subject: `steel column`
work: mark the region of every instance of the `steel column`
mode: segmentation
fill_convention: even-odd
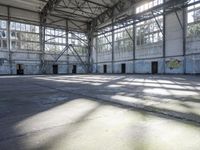
[[[114,24],[112,19],[112,38],[111,49],[111,53],[112,67],[112,73],[114,73]]]
[[[69,31],[68,26],[68,20],[66,20],[66,43],[67,47],[69,44],[69,40],[68,35]],[[67,71],[68,75],[70,72],[69,67],[70,69],[69,60],[69,49],[67,49]]]
[[[7,20],[8,18],[7,23],[7,46],[9,54],[9,62],[10,74],[12,75],[13,74],[12,67],[12,56],[11,45],[10,34],[11,36],[10,31],[10,8],[8,5],[7,10],[8,16]]]
[[[41,74],[45,73],[46,69],[45,71],[45,62],[44,58],[45,52],[45,33],[46,23],[42,22],[43,20],[41,15],[40,18],[40,45],[41,51],[40,60],[41,62],[40,66],[40,70]]]
[[[166,71],[166,18],[165,9],[162,11],[164,11],[163,18],[163,72],[165,75]],[[167,0],[164,0],[164,4],[165,2]]]
[[[136,31],[135,33],[136,28],[134,23],[133,28],[133,34],[132,32],[133,36],[133,39],[132,37],[133,43],[132,41],[133,45],[133,73],[135,73],[135,60],[136,46],[136,40],[135,42],[136,37],[135,39],[136,33],[135,35]]]
[[[187,28],[187,18],[186,20],[187,12],[185,7],[183,10],[183,55],[184,59],[183,64],[183,70],[184,68],[183,73],[186,74],[186,36],[187,32],[186,34]]]

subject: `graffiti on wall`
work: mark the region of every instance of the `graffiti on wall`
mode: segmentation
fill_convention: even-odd
[[[175,59],[171,59],[167,61],[166,62],[167,67],[171,70],[173,69],[177,69],[181,67],[181,60]]]

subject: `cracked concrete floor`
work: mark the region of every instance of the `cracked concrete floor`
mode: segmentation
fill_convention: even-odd
[[[161,76],[139,75],[82,75],[66,76],[0,76],[0,149],[5,150],[104,150],[194,150],[199,150],[200,140],[200,76]]]

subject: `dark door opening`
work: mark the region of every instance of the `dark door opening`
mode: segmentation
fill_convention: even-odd
[[[17,64],[16,69],[17,67],[17,75],[23,75],[24,73],[23,65],[21,64]]]
[[[72,73],[76,74],[77,70],[77,66],[75,64],[74,66],[73,64]]]
[[[152,62],[152,74],[157,74],[158,72],[158,62]]]
[[[103,72],[106,73],[107,73],[107,65],[103,65]]]
[[[58,74],[58,65],[53,65],[53,74]]]
[[[126,73],[126,64],[121,64],[121,72],[122,74]]]

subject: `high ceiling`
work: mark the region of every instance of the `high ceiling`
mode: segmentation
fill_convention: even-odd
[[[67,19],[68,29],[86,32],[90,29],[96,29],[100,28],[109,24],[114,20],[118,20],[126,17],[130,15],[134,9],[131,9],[134,5],[143,0],[0,0],[0,5],[4,5],[19,9],[31,11],[35,12],[40,13],[40,19],[38,19],[38,22],[46,23],[49,26],[59,26],[66,27],[66,21]],[[17,16],[21,19],[24,15],[29,18],[31,14],[24,14],[22,13]],[[14,12],[13,10],[12,14],[13,16]],[[15,19],[17,18],[12,17]]]
[[[45,6],[46,2],[45,0],[0,0],[0,4],[2,4],[15,7],[29,10],[38,12],[41,11],[44,6]]]
[[[119,0],[61,0],[57,6],[49,13],[52,15],[56,15],[64,18],[71,19],[79,21],[89,22],[90,21],[94,18],[101,14],[106,10],[116,4]],[[38,12],[41,12],[49,0],[0,0],[0,4],[2,4],[14,7],[25,9]]]
[[[56,8],[52,12],[52,14],[60,15],[65,16],[69,17],[67,18],[72,18],[77,20],[86,21],[86,22],[91,21],[92,18],[95,18],[102,13],[107,9],[111,7],[119,1],[120,0],[62,0]]]

